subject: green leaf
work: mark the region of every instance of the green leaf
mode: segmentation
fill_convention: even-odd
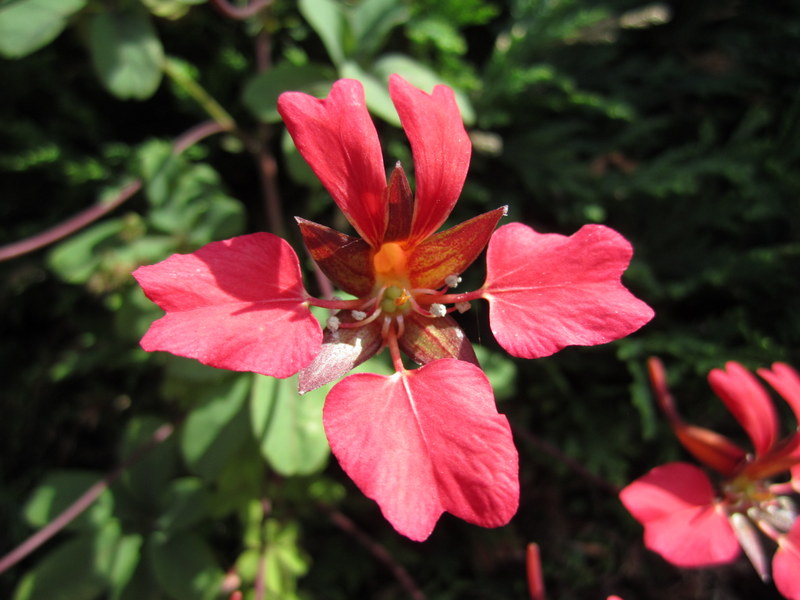
[[[14,600],[90,600],[98,597],[106,588],[105,578],[96,570],[92,558],[95,552],[96,536],[90,533],[85,533],[79,536],[66,541],[37,561],[33,569],[25,574],[16,589],[13,596]]]
[[[390,97],[387,84],[388,74],[384,77],[378,76],[367,72],[354,62],[348,61],[341,66],[341,77],[356,79],[364,85],[366,105],[370,112],[391,124],[400,127],[399,117]]]
[[[342,7],[333,0],[299,0],[298,7],[302,15],[320,37],[326,48],[331,61],[336,65],[340,65],[345,59],[346,38],[349,34],[347,30],[347,22]]]
[[[125,221],[119,218],[104,221],[68,239],[57,246],[49,253],[48,259],[49,267],[60,277],[69,283],[78,284],[86,283],[97,270],[103,261],[105,253],[110,251],[117,247],[119,243],[118,235],[125,229]]]
[[[360,0],[349,12],[349,20],[355,41],[355,53],[361,60],[365,60],[378,50],[384,43],[391,30],[408,20],[409,12],[406,4],[395,0]]]
[[[415,86],[428,92],[432,91],[433,87],[440,84],[449,85],[435,72],[425,65],[408,56],[401,54],[387,54],[376,60],[373,69],[373,74],[386,81],[390,75],[394,73],[398,74]],[[466,125],[472,125],[475,121],[475,111],[467,96],[461,91],[454,89],[456,100],[461,112],[462,118]]]
[[[146,451],[139,460],[123,473],[121,480],[125,485],[125,491],[147,510],[158,510],[161,493],[175,473],[178,463],[178,455],[174,437],[170,437]],[[168,427],[163,421],[154,417],[136,417],[129,422],[123,434],[121,452],[123,459],[129,458],[136,451],[141,451],[144,445],[150,444],[156,431],[163,435],[164,431],[161,427]]]
[[[210,495],[199,478],[193,477],[185,477],[171,481],[162,494],[161,503],[163,511],[156,522],[156,528],[170,536],[180,531],[185,530],[208,516]]]
[[[202,600],[218,598],[220,585],[224,576],[207,542],[201,536],[190,534],[169,538],[160,534],[154,534],[148,539],[147,546],[150,565],[161,588],[171,597],[182,599]]]
[[[120,537],[117,542],[115,553],[107,571],[107,575],[110,588],[110,600],[118,600],[127,588],[141,562],[141,551],[143,543],[143,536],[139,534],[128,534]]]
[[[108,521],[98,530],[85,533],[66,541],[39,561],[34,568],[23,577],[15,591],[14,600],[90,600],[98,597],[109,588],[109,582],[124,585],[132,574],[138,560],[138,550],[141,543],[139,536],[123,536],[120,522],[113,519]]]
[[[146,99],[154,94],[161,81],[164,55],[161,43],[146,13],[136,10],[103,12],[92,17],[90,25],[89,45],[95,70],[108,91],[122,99]]]
[[[250,400],[251,420],[254,434],[260,445],[262,454],[277,472],[286,476],[312,473],[322,468],[327,460],[329,449],[322,422],[322,409],[328,386],[313,391],[301,396],[297,391],[297,377],[281,380],[254,374],[255,380]]]
[[[25,505],[23,511],[26,520],[32,527],[41,528],[51,521],[79,498],[91,487],[101,480],[102,475],[94,472],[73,470],[50,472],[32,493]],[[96,529],[111,518],[115,501],[110,491],[105,489],[90,507],[68,524],[67,528],[73,530]]]
[[[214,480],[247,438],[250,428],[248,411],[245,402],[251,387],[251,377],[244,375],[239,375],[212,390],[198,407],[194,408],[188,416],[181,435],[181,449],[187,465],[192,472],[209,481]]]
[[[297,523],[293,522],[282,523],[274,519],[268,519],[264,526],[265,547],[264,560],[264,580],[267,592],[282,598],[294,598],[297,586],[297,579],[308,571],[309,565],[309,560],[302,551],[298,544],[299,530]]]
[[[303,65],[295,65],[284,62],[251,78],[244,88],[242,100],[249,110],[260,120],[269,123],[280,122],[280,116],[277,110],[277,100],[279,95],[286,91],[302,91],[320,97],[327,95],[330,89],[332,80],[336,78],[336,74],[331,69],[324,66],[311,64]]]
[[[70,16],[84,8],[87,0],[12,0],[0,5],[0,55],[10,58],[18,58],[29,54],[48,44],[58,36],[66,26]]]
[[[496,399],[501,400],[511,397],[516,393],[516,385],[517,367],[516,363],[505,355],[500,353],[491,351],[482,346],[475,346],[474,348],[482,368],[490,382]]]

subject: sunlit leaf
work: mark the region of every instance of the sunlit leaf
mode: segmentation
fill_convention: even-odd
[[[24,517],[31,526],[39,528],[44,526],[77,500],[90,488],[101,480],[102,474],[93,472],[76,470],[72,471],[58,471],[48,474],[33,492],[24,507]],[[89,508],[68,524],[67,528],[74,530],[96,528],[109,519],[113,510],[114,500],[110,491],[106,488]]]
[[[250,429],[248,409],[245,403],[251,384],[251,378],[247,376],[239,376],[222,384],[209,393],[203,403],[192,410],[187,419],[181,435],[181,448],[189,469],[207,480],[214,480],[246,439]]]
[[[219,587],[224,575],[216,560],[210,547],[204,538],[195,534],[186,534],[170,538],[156,533],[148,539],[147,546],[151,567],[160,586],[170,597],[197,600],[210,600],[218,597]]]
[[[161,80],[164,55],[161,43],[146,13],[134,10],[101,12],[93,16],[90,26],[89,45],[95,70],[106,88],[117,97],[123,99],[147,99],[157,90]]]
[[[301,396],[297,391],[297,377],[281,380],[256,375],[250,405],[253,432],[259,442],[262,453],[276,471],[284,475],[308,474],[318,470],[326,463],[329,451],[322,423],[322,408],[328,387],[320,388]]]
[[[58,36],[66,26],[70,17],[85,7],[87,0],[12,0],[0,5],[0,55],[10,58],[18,58],[31,53],[48,44]]]
[[[299,0],[298,7],[303,16],[319,36],[326,48],[332,62],[337,65],[342,63],[346,54],[345,49],[346,45],[347,25],[341,5],[333,0]]]
[[[245,86],[242,99],[247,108],[260,120],[271,123],[280,121],[280,116],[277,111],[277,99],[280,94],[286,91],[302,91],[315,96],[324,97],[330,89],[331,83],[337,77],[331,68],[320,65],[311,64],[303,65],[295,65],[284,62],[251,78]]]

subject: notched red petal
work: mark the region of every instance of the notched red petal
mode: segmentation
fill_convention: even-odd
[[[374,280],[370,246],[362,239],[349,236],[319,224],[296,217],[305,244],[312,257],[327,277],[332,280],[337,287],[356,296],[367,295],[373,288]]]
[[[409,268],[412,287],[437,289],[443,285],[446,277],[461,274],[479,256],[488,242],[498,222],[507,212],[507,207],[502,207],[473,218],[430,237],[414,249],[409,258]]]
[[[298,389],[301,394],[315,389],[342,377],[351,370],[377,353],[383,343],[381,332],[381,324],[376,321],[367,325],[355,328],[341,328],[334,332],[325,329],[321,350],[311,364],[299,372],[299,382]],[[342,323],[351,323],[355,320],[343,313],[338,316]]]
[[[454,319],[448,316],[435,318],[426,317],[412,312],[404,319],[404,334],[399,340],[400,349],[418,364],[426,364],[434,360],[445,358],[454,358],[480,366],[471,343]]]

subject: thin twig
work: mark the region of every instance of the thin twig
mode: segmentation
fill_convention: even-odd
[[[570,457],[555,446],[549,442],[520,427],[512,425],[512,430],[517,437],[521,438],[527,443],[531,444],[566,466],[576,473],[596,486],[613,495],[618,495],[620,488],[591,471],[578,461]]]
[[[158,428],[147,441],[141,445],[124,461],[99,481],[86,490],[80,497],[51,521],[10,552],[0,559],[0,573],[4,572],[26,557],[60,531],[91,505],[100,495],[107,488],[124,472],[155,447],[170,437],[174,431],[174,425],[166,424]]]
[[[419,588],[408,572],[391,554],[384,546],[372,538],[345,515],[337,510],[326,506],[325,509],[333,523],[345,532],[353,537],[367,549],[373,556],[387,567],[413,600],[426,600],[426,596]]]
[[[53,227],[28,238],[7,244],[0,247],[0,262],[21,256],[46,246],[66,237],[83,228],[114,210],[133,196],[142,186],[141,180],[135,180],[125,186],[112,201],[102,201],[86,209]]]
[[[142,188],[143,182],[138,179],[126,184],[115,198],[109,201],[101,201],[58,224],[44,231],[27,238],[10,243],[0,247],[0,262],[12,259],[34,251],[49,245],[74,233],[113,211],[132,197]],[[208,121],[191,128],[176,138],[173,144],[173,154],[178,155],[204,138],[227,130],[226,126],[216,121]]]
[[[243,7],[239,7],[232,5],[226,0],[211,0],[212,6],[218,10],[222,14],[228,18],[238,20],[244,20],[253,16],[271,4],[273,0],[254,0],[248,5]]]

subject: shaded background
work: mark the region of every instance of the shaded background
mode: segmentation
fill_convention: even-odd
[[[123,475],[85,516],[0,578],[0,591],[22,598],[215,598],[223,581],[270,598],[406,598],[416,590],[434,599],[526,598],[524,551],[528,541],[540,543],[551,598],[751,598],[771,595],[745,561],[699,572],[675,569],[641,547],[641,528],[622,510],[613,490],[662,462],[684,457],[649,393],[643,363],[653,354],[665,361],[676,400],[687,419],[746,441],[706,384],[706,372],[733,359],[753,368],[781,360],[799,366],[800,180],[800,7],[797,3],[541,0],[275,1],[243,20],[247,5],[198,0],[71,0],[33,17],[31,0],[0,2],[0,245],[32,236],[139,182],[143,190],[58,244],[0,263],[2,411],[0,422],[0,553],[12,549],[167,422],[176,432]],[[332,80],[347,76],[364,80],[389,163],[413,164],[384,87],[392,71],[423,87],[444,81],[457,90],[474,146],[471,171],[453,223],[507,203],[511,217],[544,232],[571,234],[586,223],[605,223],[631,240],[636,254],[624,282],[657,311],[654,321],[627,339],[597,348],[569,348],[548,359],[510,360],[493,342],[483,305],[462,318],[492,381],[501,411],[510,417],[521,456],[522,501],[518,515],[506,528],[484,531],[445,515],[429,541],[418,545],[398,536],[328,456],[318,417],[324,393],[298,398],[288,382],[216,371],[183,359],[143,353],[136,343],[157,312],[134,287],[130,270],[217,239],[264,229],[286,235],[300,250],[293,214],[343,228],[343,219],[287,141],[273,102],[285,88],[325,94]],[[208,135],[176,157],[170,145],[200,123]],[[483,282],[478,265],[465,275],[465,287]],[[49,26],[28,31],[31,18]]]

